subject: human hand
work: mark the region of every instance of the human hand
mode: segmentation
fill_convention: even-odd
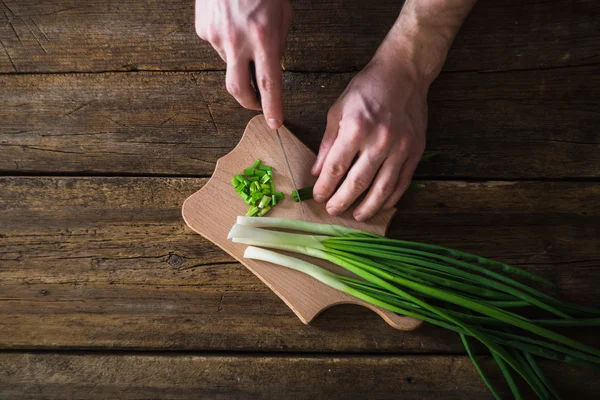
[[[408,187],[417,165],[424,151],[427,120],[427,104],[426,100],[429,82],[418,78],[409,65],[389,60],[374,58],[369,65],[353,78],[346,89],[329,111],[326,129],[312,173],[319,176],[313,190],[314,199],[319,202],[327,202],[327,212],[333,216],[343,212],[364,192],[368,189],[367,195],[354,211],[354,218],[358,221],[364,221],[370,218],[382,208],[388,209],[394,206]],[[337,185],[347,172],[346,178],[336,191]]]
[[[285,49],[288,30],[291,22],[292,9],[288,0],[196,0],[195,10],[196,10],[195,22],[197,34],[203,39],[209,41],[227,65],[226,78],[226,86],[229,93],[244,107],[250,109],[261,109],[250,81],[250,62],[255,61],[257,81],[262,99],[262,108],[269,126],[274,129],[280,127],[283,121],[282,82],[282,72],[280,59]]]

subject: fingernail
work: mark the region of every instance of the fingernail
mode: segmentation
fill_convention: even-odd
[[[329,214],[334,216],[339,214],[340,212],[339,210],[334,207],[327,207],[327,210]]]
[[[354,217],[356,221],[361,222],[365,221],[368,218],[364,215],[362,214],[356,214]]]
[[[318,202],[322,202],[326,200],[325,197],[326,196],[320,195],[315,195],[314,198],[314,200]]]
[[[277,129],[281,125],[279,121],[277,119],[273,118],[269,118],[268,121],[269,126],[273,129]]]

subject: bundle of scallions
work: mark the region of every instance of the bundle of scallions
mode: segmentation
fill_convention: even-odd
[[[538,365],[537,360],[543,358],[600,370],[600,350],[555,332],[551,328],[564,327],[600,326],[600,309],[592,308],[561,301],[521,282],[527,280],[539,285],[553,285],[547,280],[523,270],[469,253],[430,244],[393,239],[346,227],[279,218],[260,218],[238,217],[237,223],[231,230],[229,236],[234,242],[250,245],[245,252],[245,257],[269,262],[303,272],[330,286],[370,303],[404,316],[414,317],[458,333],[477,371],[495,398],[501,398],[483,372],[472,349],[473,341],[481,342],[491,353],[515,398],[523,398],[515,380],[518,375],[527,383],[539,398],[548,399],[560,397]],[[351,272],[355,277],[339,275],[306,261],[264,248],[275,249],[302,254],[329,261]],[[523,313],[531,313],[532,308],[548,315],[541,319],[527,318]]]

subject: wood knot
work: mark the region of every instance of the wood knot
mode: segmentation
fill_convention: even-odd
[[[411,377],[405,377],[404,380],[406,383],[411,384],[413,383],[414,379]]]
[[[183,258],[179,256],[176,254],[170,254],[167,259],[167,263],[173,267],[180,267],[184,262]]]

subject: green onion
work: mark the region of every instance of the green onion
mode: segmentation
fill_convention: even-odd
[[[522,398],[513,374],[519,375],[539,398],[559,398],[557,393],[537,365],[533,356],[600,370],[600,350],[569,338],[548,328],[555,327],[600,326],[599,309],[566,303],[517,281],[513,277],[528,279],[537,283],[550,284],[544,279],[515,267],[469,253],[434,245],[390,239],[352,228],[279,218],[256,218],[238,217],[237,224],[232,227],[229,236],[234,242],[248,244],[245,257],[271,262],[306,273],[326,284],[369,303],[402,315],[414,317],[459,334],[467,352],[481,377],[496,399],[500,398],[487,379],[470,347],[469,338],[479,341],[490,351],[515,397]],[[309,262],[253,246],[257,246],[293,252],[328,261],[345,269],[357,277],[350,277],[334,274]],[[553,313],[556,318],[531,319],[519,313],[524,308]],[[271,205],[266,201],[257,213],[261,213]],[[302,231],[308,234],[284,232],[279,230]],[[270,197],[271,203],[279,197],[276,193]]]
[[[285,197],[283,192],[274,192],[274,194],[278,201],[284,200]]]
[[[314,199],[313,198],[313,186],[309,186],[311,187],[306,187],[301,189],[295,190],[292,191],[292,196],[295,202],[305,201]]]
[[[267,204],[259,211],[258,216],[262,216],[266,214],[271,208],[271,206]],[[266,195],[265,197],[267,197]]]
[[[268,205],[271,200],[271,197],[267,195],[263,196],[258,205],[258,207],[262,209],[263,208]]]
[[[271,181],[271,176],[265,174],[265,176],[264,174],[260,180],[261,184],[265,184]]]
[[[275,188],[273,178],[273,171],[272,167],[265,165],[261,165],[263,161],[256,159],[251,167],[244,169],[243,174],[237,174],[231,180],[232,184],[236,191],[242,199],[249,207],[246,216],[250,217],[263,216],[280,201],[284,199],[282,191],[280,195],[275,195]]]
[[[251,206],[246,215],[249,216],[253,216],[257,214],[259,210],[258,207],[254,206]]]

